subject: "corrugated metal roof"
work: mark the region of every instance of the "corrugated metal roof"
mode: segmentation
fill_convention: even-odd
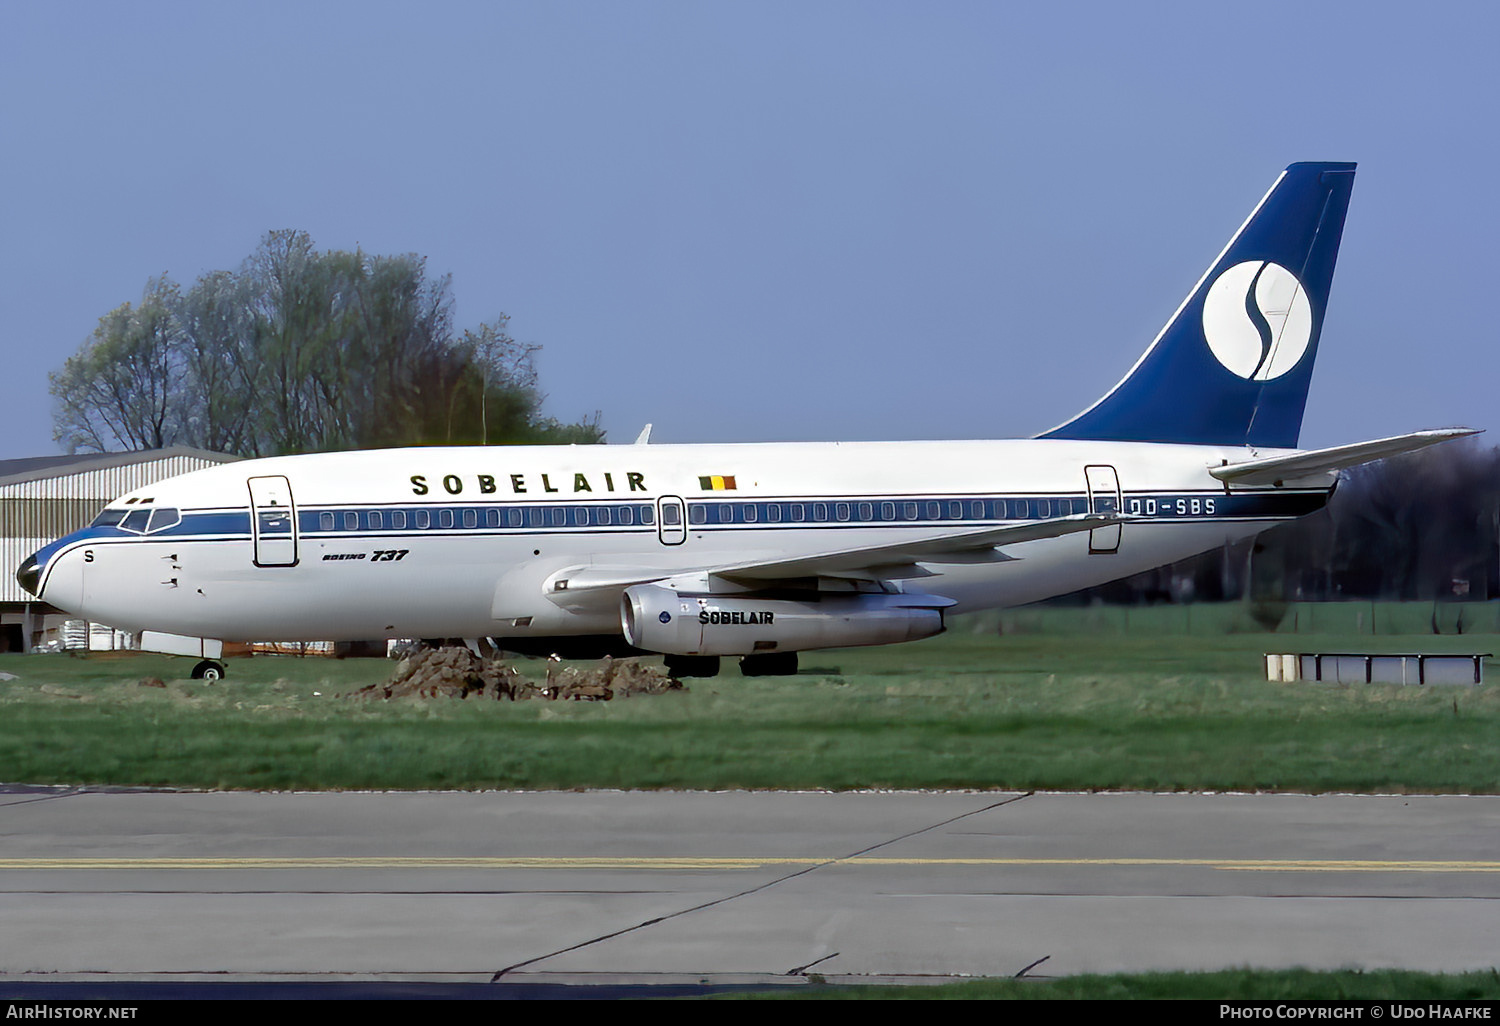
[[[28,481],[87,473],[92,471],[180,458],[202,461],[203,466],[233,462],[242,457],[184,446],[174,446],[163,449],[113,453],[104,453],[46,456],[0,461],[0,486]]]
[[[41,471],[55,473],[65,467],[97,460],[104,454],[74,454],[23,458],[0,461],[0,479]]]

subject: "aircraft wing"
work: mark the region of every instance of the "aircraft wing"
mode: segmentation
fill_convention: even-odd
[[[1451,428],[1424,431],[1382,439],[1239,462],[1209,468],[1210,475],[1229,484],[1251,485],[1274,485],[1286,480],[1306,478],[1418,450],[1434,444],[1479,433],[1476,429]]]
[[[819,576],[856,576],[860,577],[927,576],[923,573],[894,572],[920,562],[949,563],[1004,561],[1013,558],[994,551],[997,547],[1057,537],[1112,526],[1132,518],[1121,514],[1077,514],[1022,524],[955,531],[919,539],[713,567],[709,574],[737,580],[771,580]]]
[[[920,562],[949,563],[1000,562],[1015,558],[996,551],[998,547],[1078,533],[1123,523],[1133,518],[1124,514],[1076,514],[1068,516],[1012,525],[976,529],[968,528],[912,540],[702,567],[696,571],[739,581],[770,581],[823,576],[875,579],[908,579],[932,575],[915,565]],[[554,595],[564,591],[574,594],[619,589],[681,575],[685,571],[633,566],[595,566],[573,567],[555,574],[547,589]]]

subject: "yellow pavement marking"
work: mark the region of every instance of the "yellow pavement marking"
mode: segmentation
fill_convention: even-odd
[[[1290,872],[1371,872],[1476,873],[1500,872],[1500,861],[1456,860],[1368,860],[1104,858],[905,858],[862,856],[850,858],[787,857],[581,857],[552,856],[518,857],[267,857],[223,856],[215,857],[154,857],[18,858],[0,859],[0,870],[363,869],[401,869],[710,870],[729,871],[792,866],[915,867],[1117,867],[1206,868],[1229,871]]]

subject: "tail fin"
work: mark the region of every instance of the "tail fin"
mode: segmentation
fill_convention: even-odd
[[[1297,443],[1356,165],[1355,163],[1293,163],[1282,174],[1126,377],[1099,401],[1067,423],[1040,436],[1046,438],[1149,441],[1294,448]]]

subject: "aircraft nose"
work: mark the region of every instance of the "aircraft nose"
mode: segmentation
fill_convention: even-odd
[[[40,562],[34,554],[26,560],[17,571],[15,576],[21,587],[29,593],[39,597]]]

